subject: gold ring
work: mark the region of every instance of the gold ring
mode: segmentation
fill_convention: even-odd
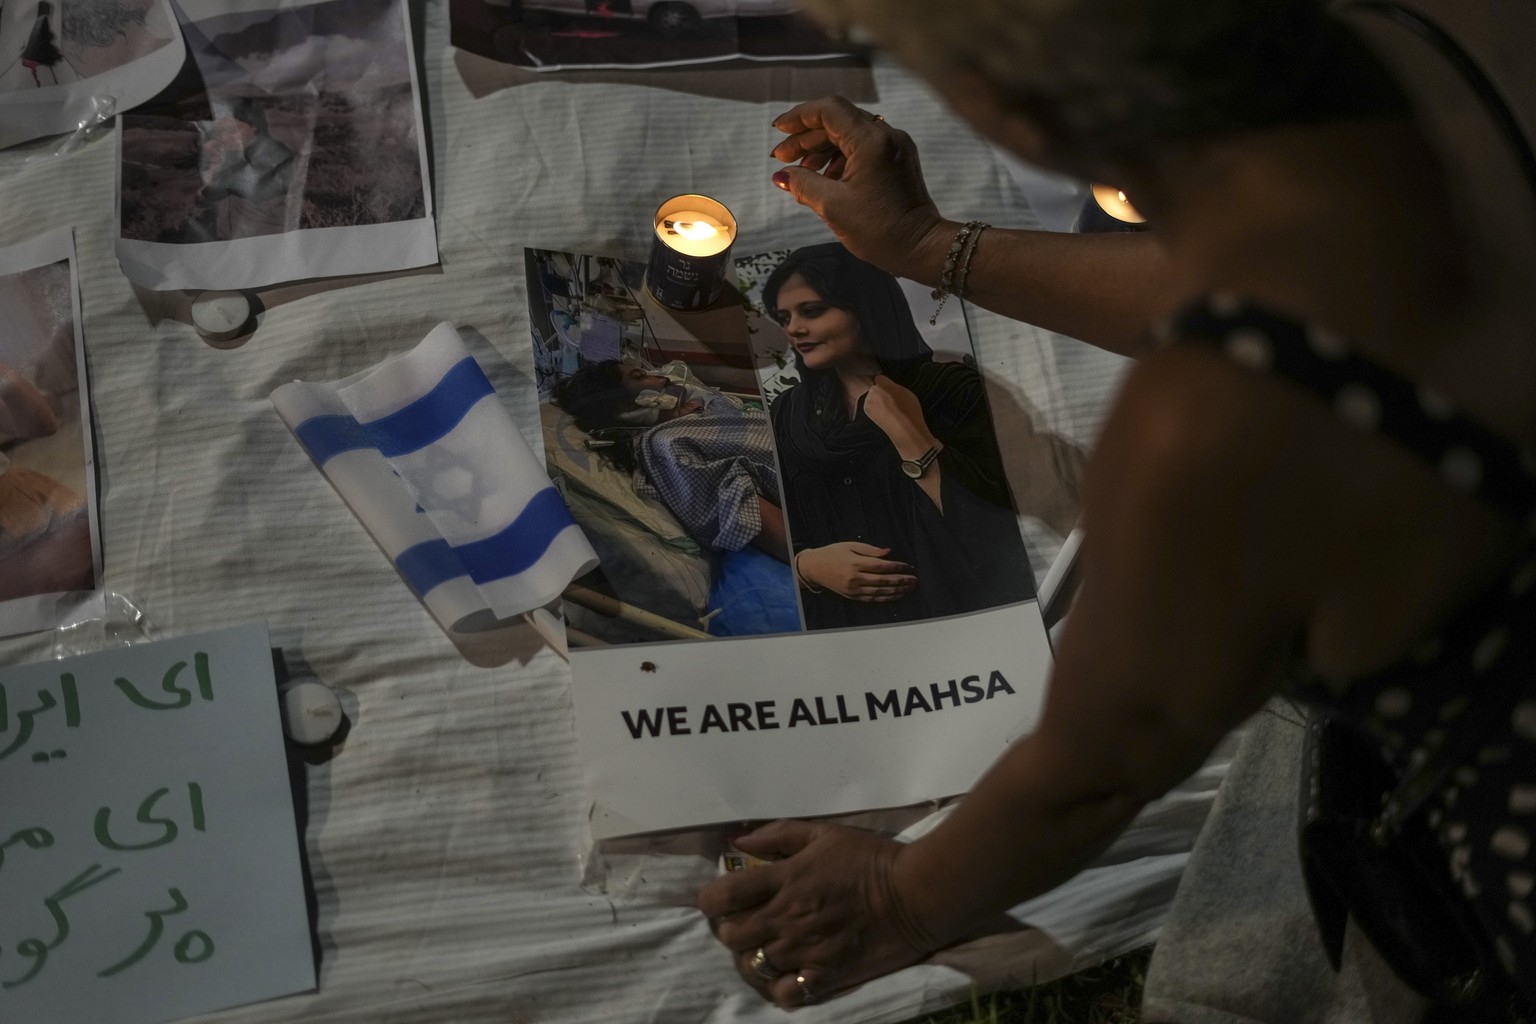
[[[802,999],[802,1005],[809,1005],[816,1002],[816,997],[807,982],[804,973],[796,975],[795,981],[800,991]]]
[[[871,116],[874,123],[881,123],[885,122],[886,118],[883,114],[875,114]]]
[[[782,976],[783,972],[774,967],[768,958],[764,949],[760,946],[752,956],[749,962],[749,966],[758,977],[770,982]]]

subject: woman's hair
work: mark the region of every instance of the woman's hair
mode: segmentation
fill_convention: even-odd
[[[850,313],[858,325],[861,340],[885,373],[905,386],[918,367],[932,359],[932,352],[916,326],[907,300],[894,276],[855,257],[841,243],[827,243],[794,250],[766,279],[762,293],[763,306],[771,313],[776,313],[778,294],[790,277],[799,276],[826,304]],[[796,353],[795,360],[803,382],[829,394],[836,383],[836,370],[808,371]],[[816,405],[824,406],[820,393]]]
[[[1326,0],[959,0],[943,5],[941,15],[928,0],[804,0],[804,7],[838,28],[860,24],[924,73],[940,78],[958,68],[974,69],[1035,124],[1068,162],[1134,161],[1143,158],[1158,143],[1205,139],[1282,123],[1300,123],[1405,109],[1402,97],[1374,56],[1326,11]]]
[[[594,450],[623,471],[632,472],[637,468],[632,445],[642,428],[632,417],[626,418],[637,410],[633,397],[625,386],[622,364],[617,359],[582,365],[577,371],[559,382],[554,389],[553,402],[574,417],[578,428],[593,438]]]

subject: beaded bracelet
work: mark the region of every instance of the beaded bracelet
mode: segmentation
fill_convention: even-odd
[[[930,295],[939,302],[930,318],[930,325],[936,325],[938,316],[951,294],[963,294],[964,283],[974,251],[974,239],[990,225],[973,219],[962,226],[948,249],[939,285]],[[959,286],[955,288],[957,267],[960,268]]]
[[[991,226],[985,223],[979,223],[971,234],[969,246],[965,252],[957,274],[953,293],[963,299],[966,291],[970,269],[976,253],[982,233]]]

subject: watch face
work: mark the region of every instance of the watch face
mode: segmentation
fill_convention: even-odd
[[[903,473],[914,480],[919,479],[923,476],[925,467],[919,462],[911,460],[902,460],[900,465]]]

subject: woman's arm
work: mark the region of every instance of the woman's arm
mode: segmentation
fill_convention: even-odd
[[[909,136],[836,96],[801,104],[777,118],[774,125],[789,136],[771,154],[784,163],[805,162],[775,173],[774,182],[819,215],[853,254],[896,275],[937,287],[960,222],[944,219],[925,188],[916,147]],[[1175,287],[1160,243],[1152,233],[1087,235],[992,228],[980,235],[966,281],[966,298],[999,313],[1126,355],[1144,354],[1149,327],[1168,312]]]
[[[747,852],[788,857],[739,881],[720,879],[700,895],[722,941],[739,952],[764,947],[772,963],[803,968],[816,991],[834,991],[914,961],[1024,898],[1046,890],[1080,870],[1145,804],[1196,769],[1219,739],[1271,694],[1282,657],[1291,652],[1319,576],[1314,535],[1297,525],[1319,515],[1304,467],[1253,458],[1254,444],[1277,432],[1225,365],[1168,368],[1162,357],[1135,370],[1105,430],[1088,479],[1085,528],[1094,538],[1082,589],[1063,638],[1043,717],[1034,733],[1010,749],[940,827],[905,848],[852,830],[797,823],[777,825],[736,841]],[[783,1005],[798,1005],[800,988],[789,977],[766,988]]]

